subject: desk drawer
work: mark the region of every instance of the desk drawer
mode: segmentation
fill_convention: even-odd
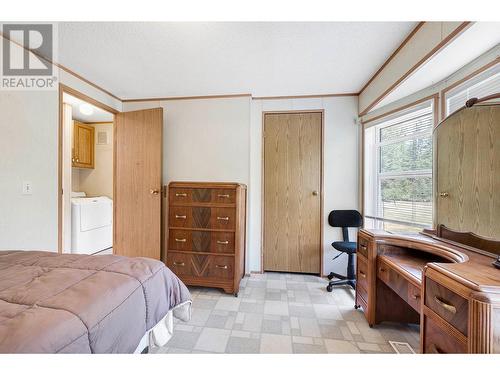
[[[357,278],[356,282],[357,286],[362,287],[365,291],[368,290],[368,265],[366,261],[362,258],[358,257],[357,260]],[[364,297],[365,301],[367,301],[367,297]]]
[[[443,329],[429,317],[425,317],[424,339],[424,353],[439,354],[466,353],[467,349],[466,344],[447,332]]]
[[[359,305],[359,298],[361,298],[365,305],[366,304],[368,303],[368,294],[367,290],[362,287],[359,283],[357,283],[356,288],[356,295]]]
[[[359,237],[358,239],[358,243],[357,254],[359,257],[360,255],[367,259],[368,259],[368,240],[363,237]]]
[[[410,306],[419,313],[421,310],[421,289],[417,287],[410,283],[408,283],[408,297],[407,301]]]
[[[441,317],[452,325],[465,335],[467,335],[468,321],[468,301],[464,298],[441,285],[429,278],[426,278],[425,283],[425,305],[435,312]]]
[[[377,267],[377,277],[381,280],[402,298],[403,300],[407,301],[408,297],[408,286],[409,282],[402,276],[383,261],[378,260]]]

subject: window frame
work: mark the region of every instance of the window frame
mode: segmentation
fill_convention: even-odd
[[[385,179],[390,179],[414,177],[430,177],[432,184],[431,190],[434,192],[434,159],[429,169],[393,172],[381,172],[381,147],[410,140],[422,139],[428,136],[428,131],[420,131],[416,133],[395,139],[384,141],[380,141],[380,131],[384,128],[398,124],[390,121],[399,118],[411,113],[430,107],[430,114],[432,121],[431,142],[432,140],[432,132],[437,124],[439,95],[435,94],[404,106],[372,119],[364,123],[373,122],[370,126],[363,126],[363,192],[362,194],[363,204],[362,208],[366,218],[373,220],[375,228],[380,229],[384,229],[384,223],[390,223],[410,226],[421,229],[429,227],[418,223],[380,217],[382,201],[381,182]],[[367,180],[366,167],[375,168],[374,176],[370,179],[374,180],[373,199],[372,208],[375,210],[374,215],[366,215],[366,211],[367,203],[365,198],[367,190]],[[375,140],[372,144],[374,154],[371,162],[367,165],[366,155],[367,149],[366,130],[373,127]],[[434,212],[435,202],[434,197],[431,197],[432,211],[431,227],[434,223]]]

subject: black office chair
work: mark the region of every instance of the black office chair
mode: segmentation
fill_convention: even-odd
[[[344,253],[348,255],[347,276],[345,276],[332,272],[328,275],[328,279],[331,280],[335,277],[341,280],[330,281],[327,287],[328,292],[332,291],[334,285],[349,285],[356,289],[356,279],[354,263],[354,257],[356,253],[357,243],[349,241],[348,228],[353,227],[360,228],[363,224],[363,219],[360,213],[355,210],[334,210],[330,212],[328,219],[329,225],[333,227],[342,227],[343,241],[332,242],[333,248],[341,252],[332,259],[335,260]]]

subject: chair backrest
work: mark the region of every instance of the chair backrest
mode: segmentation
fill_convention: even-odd
[[[334,210],[329,213],[328,219],[329,225],[333,227],[341,227],[342,229],[344,241],[349,241],[348,234],[348,228],[351,227],[360,228],[363,224],[363,218],[361,214],[356,210]]]

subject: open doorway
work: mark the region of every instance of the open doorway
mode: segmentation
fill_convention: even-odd
[[[62,253],[87,254],[100,254],[113,253],[113,225],[114,217],[113,210],[114,144],[113,140],[114,128],[114,114],[98,106],[75,93],[63,91],[61,103],[62,143],[62,229],[61,249]]]

